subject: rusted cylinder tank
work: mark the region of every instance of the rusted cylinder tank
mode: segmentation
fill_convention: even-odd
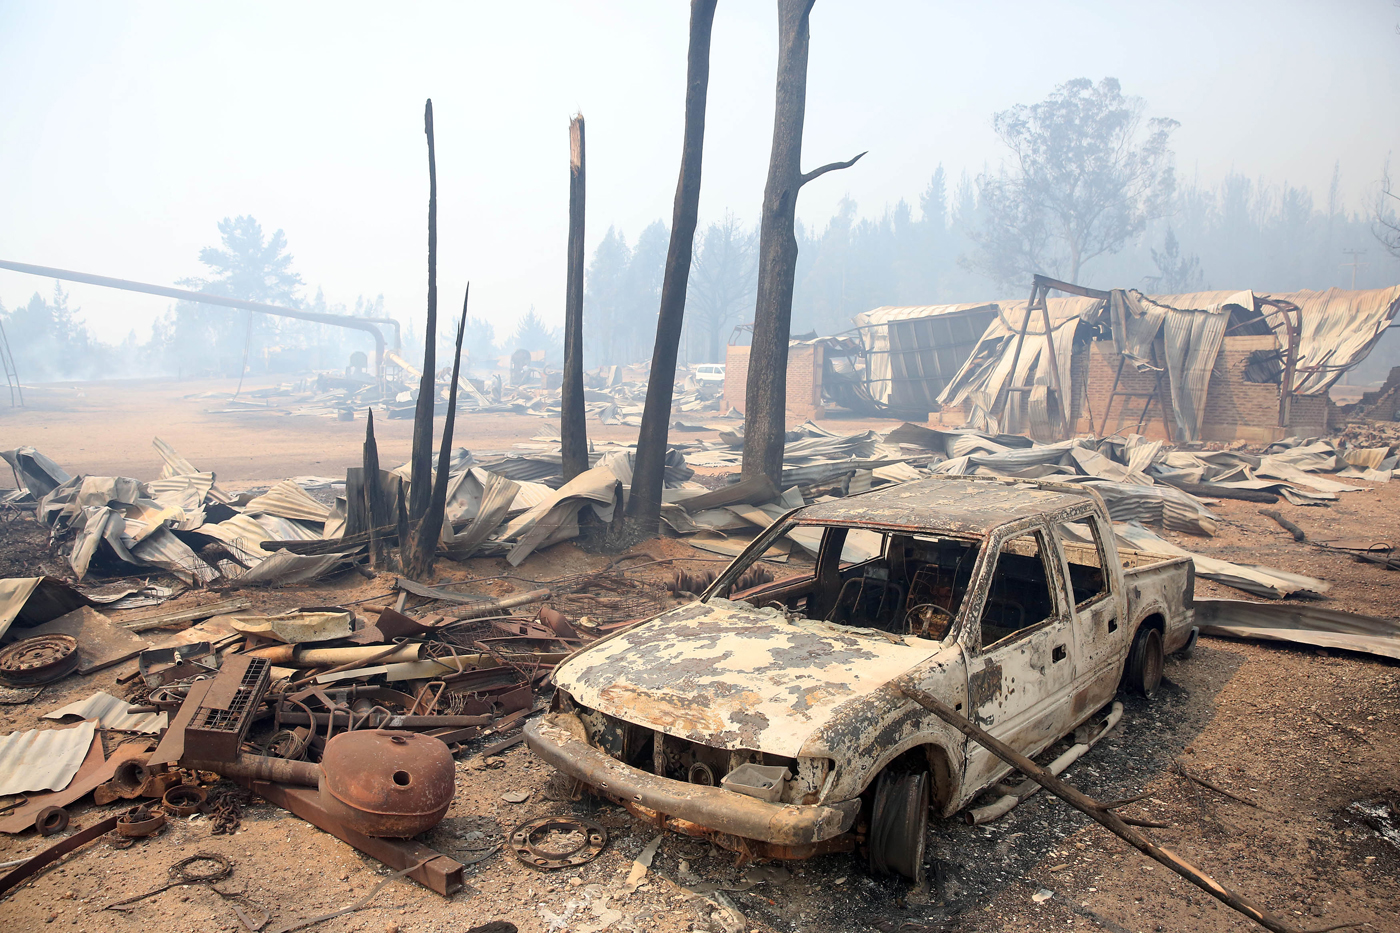
[[[368,836],[406,838],[433,828],[447,812],[455,792],[455,766],[449,748],[438,738],[421,734],[375,730],[364,730],[338,734],[327,743],[321,761],[320,797],[322,806],[346,825]]]

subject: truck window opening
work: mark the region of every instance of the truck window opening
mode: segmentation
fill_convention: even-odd
[[[1006,541],[999,556],[983,609],[981,619],[981,637],[984,650],[1052,616],[1056,609],[1050,586],[1050,576],[1045,558],[1046,552],[1040,532],[1031,532]]]
[[[811,619],[940,641],[947,637],[961,607],[978,559],[979,545],[976,539],[877,532],[829,526],[824,532],[816,569],[808,584],[783,588],[778,601],[766,590],[750,599],[758,606],[777,601]]]
[[[1107,578],[1103,571],[1104,561],[1104,549],[1097,523],[1089,520],[1084,522],[1064,523],[1057,526],[1064,544],[1063,548],[1069,569],[1070,583],[1076,608],[1083,608],[1108,593]]]

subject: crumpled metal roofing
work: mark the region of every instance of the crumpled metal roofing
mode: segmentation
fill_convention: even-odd
[[[92,744],[97,724],[90,720],[70,728],[22,731],[0,737],[0,796],[50,790],[60,790],[68,786],[79,769]]]
[[[330,516],[330,508],[314,499],[298,484],[290,480],[283,480],[272,487],[265,493],[249,501],[244,508],[244,513],[255,516],[265,514],[288,519],[324,523]]]
[[[1270,293],[1267,297],[1290,301],[1300,307],[1299,367],[1326,365],[1327,370],[1301,375],[1295,382],[1295,394],[1316,395],[1325,393],[1347,369],[1364,359],[1400,310],[1400,285],[1389,288],[1372,290],[1349,290],[1335,289],[1277,294]]]
[[[156,733],[167,726],[167,713],[130,713],[130,703],[100,690],[84,700],[77,701],[44,714],[44,719],[61,720],[69,716],[75,716],[87,720],[94,720],[101,728],[116,731],[140,733]]]

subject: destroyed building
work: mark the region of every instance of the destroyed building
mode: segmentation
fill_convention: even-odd
[[[1048,298],[1049,340],[1039,311],[1029,311],[1027,300],[912,307],[882,307],[856,315],[854,330],[865,355],[859,376],[874,411],[887,410],[906,416],[933,413],[938,423],[1055,439],[1060,401],[1052,388],[1051,359],[1066,397],[1066,418],[1071,434],[1139,433],[1162,440],[1268,443],[1289,436],[1326,435],[1335,410],[1326,393],[1344,373],[1366,358],[1400,309],[1399,286],[1378,290],[1271,293],[1223,291],[1152,297],[1135,290],[1113,290],[1106,298],[1076,297]],[[789,371],[789,392],[795,380],[807,387],[806,369]]]

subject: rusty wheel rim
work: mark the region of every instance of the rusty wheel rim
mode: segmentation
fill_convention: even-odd
[[[74,636],[53,634],[24,639],[0,651],[0,679],[13,686],[26,686],[51,683],[76,669],[79,663],[78,644]]]

